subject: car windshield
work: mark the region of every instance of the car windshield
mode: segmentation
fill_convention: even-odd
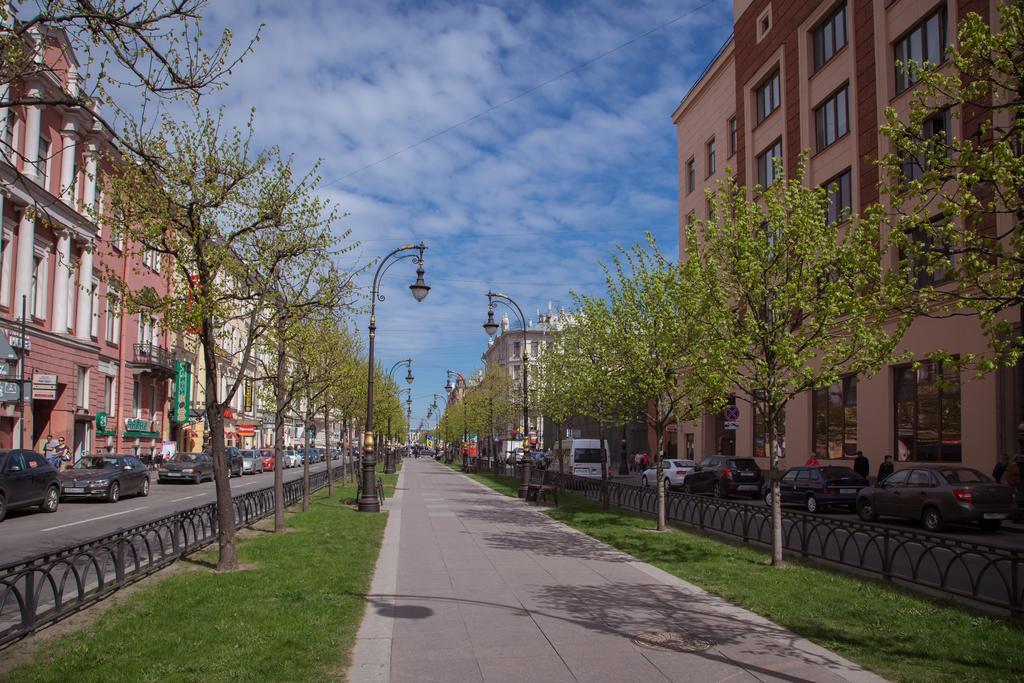
[[[121,460],[114,458],[110,458],[99,456],[84,457],[77,462],[74,467],[76,469],[92,469],[115,468],[120,466]]]
[[[191,453],[178,453],[172,458],[172,462],[195,462],[198,456],[199,455]]]
[[[992,479],[986,475],[976,470],[967,468],[959,468],[957,469],[940,470],[940,474],[946,481],[952,484],[963,483],[991,483]]]
[[[744,470],[754,470],[758,469],[757,463],[752,459],[738,459],[733,460],[734,465],[737,469]]]
[[[859,480],[863,478],[850,468],[833,466],[821,467],[821,472],[825,480],[830,482],[834,481],[855,479]]]
[[[682,468],[689,467],[694,467],[695,465],[694,461],[690,460],[670,460],[666,462],[666,467]]]
[[[581,448],[574,451],[574,458],[577,463],[601,463],[602,459],[602,451],[598,448]]]

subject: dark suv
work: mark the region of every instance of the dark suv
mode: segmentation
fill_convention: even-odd
[[[694,493],[710,493],[721,499],[731,495],[739,495],[757,499],[761,494],[763,475],[755,460],[751,458],[715,455],[706,457],[698,463],[694,471],[686,476],[683,483],[683,492]]]
[[[780,479],[780,498],[783,505],[798,505],[813,513],[829,507],[842,506],[854,510],[857,497],[860,490],[868,486],[868,481],[849,467],[841,466],[825,465],[823,466],[803,466],[789,468]],[[764,489],[764,502],[770,507],[772,502],[770,485],[766,482]]]
[[[240,477],[243,475],[243,457],[241,451],[238,447],[225,447],[225,455],[229,477],[237,476]]]

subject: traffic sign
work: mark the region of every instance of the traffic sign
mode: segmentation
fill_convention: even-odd
[[[734,405],[730,405],[725,408],[724,415],[725,420],[730,421],[734,421],[739,420],[740,416],[740,412],[738,406]]]

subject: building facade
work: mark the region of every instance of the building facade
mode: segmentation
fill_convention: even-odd
[[[773,159],[781,156],[786,174],[792,173],[802,150],[808,150],[807,183],[829,189],[836,218],[846,210],[857,211],[880,200],[876,160],[892,151],[878,129],[888,105],[905,116],[915,85],[896,67],[896,60],[944,62],[945,49],[956,37],[959,18],[974,11],[991,22],[997,15],[995,0],[844,0],[824,2],[813,0],[735,0],[733,35],[673,113],[678,141],[680,249],[685,254],[683,226],[690,220],[709,216],[704,190],[733,174],[741,185],[769,185],[773,180]],[[1024,420],[1021,367],[1007,368],[980,378],[968,370],[956,375],[926,360],[918,369],[905,364],[891,366],[870,377],[845,377],[834,385],[798,397],[787,406],[785,424],[786,465],[802,464],[812,452],[820,459],[844,460],[863,450],[875,466],[888,454],[898,462],[961,462],[989,472],[1000,453],[1024,452]],[[747,403],[737,402],[723,413],[678,426],[678,456],[697,457],[718,453],[765,457],[764,431]],[[900,345],[919,360],[939,348],[961,355],[986,353],[986,342],[974,317],[915,320]],[[964,138],[970,123],[947,111],[926,122],[934,131]],[[883,265],[895,267],[899,253],[885,253]],[[1011,319],[1020,330],[1019,311]]]

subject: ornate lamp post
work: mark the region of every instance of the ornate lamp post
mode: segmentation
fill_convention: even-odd
[[[375,272],[371,290],[371,307],[369,325],[367,410],[363,442],[363,457],[361,465],[361,493],[358,503],[358,510],[362,512],[379,512],[380,506],[376,492],[376,481],[375,476],[376,460],[374,452],[373,419],[374,395],[374,345],[376,333],[375,305],[379,301],[384,301],[385,297],[379,293],[380,282],[384,273],[393,265],[402,260],[411,258],[417,265],[417,280],[409,287],[416,301],[423,301],[431,289],[424,281],[423,254],[426,248],[422,241],[419,245],[407,244],[394,249],[382,259]]]
[[[522,354],[523,369],[522,374],[523,416],[524,454],[526,449],[525,440],[529,429],[528,416],[528,386],[527,369],[528,359],[526,318],[518,304],[508,296],[502,293],[489,291],[487,295],[488,299],[488,317],[483,327],[488,336],[493,337],[499,327],[498,323],[494,320],[494,303],[500,303],[510,309],[517,314],[522,326],[523,343]],[[523,465],[522,476],[517,496],[525,499],[527,494],[530,480],[530,458],[525,456]]]
[[[391,442],[391,415],[389,410],[387,428],[387,447],[385,451],[385,473],[391,474],[395,473],[396,469],[395,461],[392,455]],[[393,378],[395,370],[400,366],[405,366],[408,370],[405,379],[406,383],[411,385],[414,379],[411,367],[412,363],[412,359],[404,359],[395,363],[388,372],[388,376]],[[405,390],[399,390],[399,394]]]

